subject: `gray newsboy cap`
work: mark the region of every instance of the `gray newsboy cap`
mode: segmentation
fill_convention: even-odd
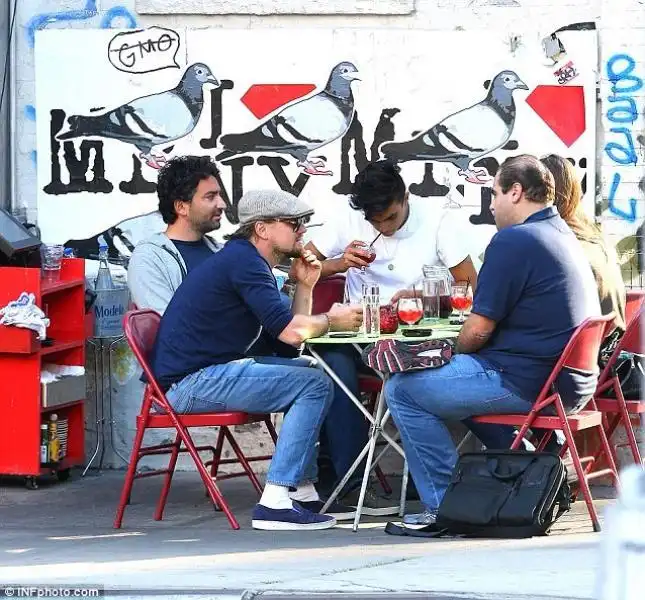
[[[312,215],[314,211],[312,207],[292,194],[281,190],[265,190],[250,190],[243,195],[238,204],[238,215],[240,226],[257,221],[282,218],[298,218]]]

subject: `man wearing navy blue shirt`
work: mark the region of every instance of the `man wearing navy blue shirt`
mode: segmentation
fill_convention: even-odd
[[[505,160],[495,177],[491,207],[498,231],[486,249],[484,262],[479,274],[472,310],[457,339],[457,353],[448,364],[438,369],[404,373],[393,376],[386,385],[386,400],[401,434],[411,473],[426,510],[421,515],[406,515],[405,522],[412,524],[429,524],[434,522],[437,510],[448,485],[457,456],[455,446],[443,420],[463,420],[483,414],[528,413],[573,332],[587,317],[601,315],[595,281],[581,246],[553,205],[554,185],[552,175],[534,156],[523,155]],[[597,373],[567,372],[557,382],[565,407],[573,411],[585,403],[595,388]],[[509,430],[491,427],[476,434],[489,435],[492,441],[483,440],[488,447],[505,447],[498,439]]]
[[[208,258],[190,272],[171,300],[162,318],[151,361],[153,371],[177,412],[242,411],[253,413],[286,412],[263,494],[253,513],[252,527],[259,529],[321,529],[335,526],[335,518],[317,512],[323,506],[313,484],[316,475],[315,446],[321,426],[333,397],[333,385],[326,375],[303,358],[287,358],[307,339],[323,335],[330,330],[358,330],[362,320],[362,307],[336,304],[326,314],[311,316],[312,290],[320,275],[321,265],[312,253],[303,249],[302,238],[313,210],[304,202],[286,192],[271,190],[247,191],[238,204],[240,227],[219,252]],[[291,276],[297,283],[291,312],[284,304],[271,269],[289,257],[294,259]],[[272,340],[276,357],[253,357],[251,349],[262,333]]]

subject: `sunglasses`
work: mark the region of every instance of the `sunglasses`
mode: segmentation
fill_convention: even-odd
[[[289,219],[274,219],[275,222],[280,222],[285,223],[291,226],[294,232],[296,232],[302,227],[307,225],[310,220],[310,216],[306,216],[297,218]]]

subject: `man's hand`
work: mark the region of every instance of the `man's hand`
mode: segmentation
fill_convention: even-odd
[[[363,321],[363,308],[359,305],[346,305],[334,303],[327,314],[330,326],[330,331],[358,331]]]
[[[400,290],[395,293],[391,299],[390,304],[394,305],[399,299],[404,298],[422,298],[422,290],[404,289],[405,290]]]
[[[294,280],[299,284],[309,288],[313,288],[320,278],[322,266],[321,263],[311,251],[304,249],[300,257],[293,260],[289,274],[289,279]]]
[[[360,246],[363,242],[355,240],[346,247],[341,259],[342,267],[342,272],[346,272],[350,268],[354,267],[358,268],[370,266],[369,265],[370,252],[365,248]]]

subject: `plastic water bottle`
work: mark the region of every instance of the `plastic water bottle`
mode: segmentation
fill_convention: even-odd
[[[108,245],[99,245],[99,267],[97,276],[95,282],[95,290],[110,290],[115,289],[108,262]]]
[[[603,534],[601,567],[598,571],[596,599],[601,600],[639,600],[643,598],[643,575],[645,571],[645,473],[640,465],[632,465],[623,471],[620,478],[622,488],[618,501],[607,509]]]

